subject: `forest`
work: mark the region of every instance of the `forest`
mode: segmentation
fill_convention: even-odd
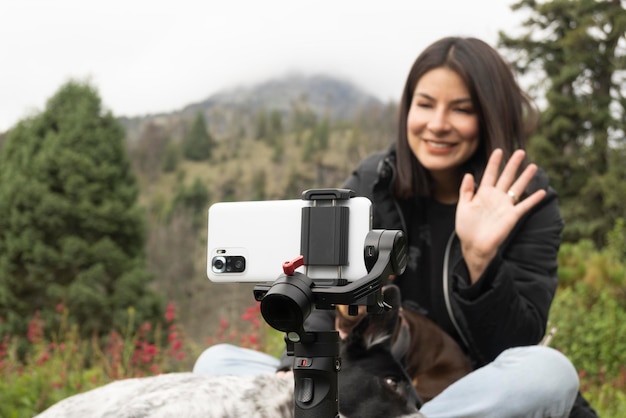
[[[206,219],[208,206],[219,201],[297,199],[305,189],[339,186],[361,159],[390,145],[396,135],[397,102],[384,103],[346,81],[325,75],[287,77],[244,89],[228,90],[173,113],[128,118],[104,110],[96,85],[77,80],[66,83],[48,101],[44,111],[20,121],[0,138],[0,417],[26,417],[71,394],[120,378],[189,369],[195,357],[207,345],[227,341],[277,354],[283,349],[282,336],[263,324],[249,284],[215,284],[206,278]],[[550,313],[549,328],[556,330],[550,345],[566,353],[578,369],[583,393],[601,417],[626,417],[626,21],[626,11],[620,1],[521,1],[512,7],[528,14],[524,34],[514,37],[501,31],[497,47],[524,80],[535,80],[525,86],[541,110],[539,127],[529,141],[529,158],[547,171],[558,194],[565,227],[559,257],[559,289]]]

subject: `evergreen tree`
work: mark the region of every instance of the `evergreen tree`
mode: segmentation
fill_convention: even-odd
[[[260,109],[256,115],[255,132],[255,137],[258,141],[266,138],[268,134],[268,125],[266,113],[264,109]]]
[[[309,135],[306,139],[303,148],[303,159],[312,159],[319,160],[323,154],[328,148],[330,140],[330,126],[328,118],[324,118],[321,122],[315,123]]]
[[[271,134],[274,137],[279,137],[283,135],[283,129],[282,116],[279,110],[273,110],[270,115],[270,120],[269,122]]]
[[[272,162],[276,163],[280,163],[284,157],[285,145],[284,131],[282,117],[281,113],[277,110],[273,110],[270,115],[270,133],[271,139],[270,144],[273,150],[272,157]]]
[[[205,119],[202,113],[198,112],[194,120],[190,131],[185,137],[183,141],[183,154],[186,159],[197,161],[204,161],[210,159],[215,143],[208,130]]]
[[[133,166],[136,170],[135,172],[142,176],[152,183],[157,181],[165,165],[165,157],[168,147],[171,142],[165,128],[150,120],[143,129],[138,141],[130,155]]]
[[[163,164],[163,171],[166,173],[171,173],[175,171],[178,167],[179,162],[180,158],[180,146],[171,140],[166,146]]]
[[[183,185],[178,189],[173,201],[173,212],[181,211],[191,216],[193,220],[193,227],[200,228],[205,220],[206,212],[210,198],[210,193],[205,183],[197,176],[189,187]]]
[[[527,33],[517,38],[500,33],[500,46],[507,48],[511,54],[510,60],[521,74],[532,73],[541,80],[534,87],[545,94],[546,107],[542,113],[540,130],[530,143],[529,151],[534,160],[547,170],[553,184],[559,193],[563,215],[566,221],[564,239],[571,241],[590,237],[599,245],[603,245],[604,238],[617,219],[626,215],[624,204],[614,197],[626,195],[626,181],[622,158],[615,158],[614,154],[623,155],[625,149],[624,134],[626,130],[626,100],[624,96],[624,83],[626,71],[626,50],[624,45],[626,29],[626,10],[619,0],[558,0],[539,3],[533,0],[522,0],[511,7],[515,10],[527,10],[531,14],[524,24]]]
[[[128,326],[129,312],[134,312],[134,322],[155,319],[161,314],[163,303],[149,288],[151,278],[145,270],[143,213],[137,205],[138,188],[132,173],[124,142],[125,132],[113,116],[102,108],[101,101],[95,89],[89,85],[71,81],[66,84],[48,101],[44,112],[20,122],[10,132],[0,159],[0,314],[6,332],[24,334],[27,320],[38,310],[43,317],[52,315],[56,306],[60,303],[69,308],[70,320],[78,323],[85,334]]]

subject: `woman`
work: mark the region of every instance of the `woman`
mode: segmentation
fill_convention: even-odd
[[[526,138],[532,130],[536,113],[530,101],[518,86],[509,67],[495,50],[482,41],[472,38],[448,37],[431,44],[416,60],[407,78],[400,105],[398,139],[389,151],[371,156],[362,162],[344,186],[372,200],[374,228],[404,230],[409,242],[407,271],[393,280],[401,289],[405,303],[418,306],[463,348],[472,361],[475,371],[456,382],[422,407],[421,412],[428,418],[473,416],[488,417],[527,416],[568,417],[579,387],[577,374],[569,361],[557,351],[537,345],[545,334],[549,309],[557,287],[557,258],[563,224],[555,192],[549,186],[547,176],[536,165],[527,163],[524,150]],[[307,329],[315,331],[334,327],[333,312],[315,311],[307,320]]]

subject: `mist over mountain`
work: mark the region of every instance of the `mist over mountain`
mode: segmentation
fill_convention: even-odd
[[[291,74],[281,78],[276,78],[248,87],[238,87],[221,91],[198,103],[187,106],[182,112],[194,111],[200,108],[208,109],[217,106],[236,108],[245,108],[255,112],[263,108],[276,110],[286,113],[297,103],[305,99],[309,106],[316,114],[328,116],[331,120],[344,119],[351,119],[355,116],[358,109],[370,106],[379,106],[383,103],[372,95],[348,81],[325,75],[306,76],[298,74]]]
[[[274,78],[252,85],[226,88],[196,103],[192,103],[177,111],[166,113],[133,117],[118,117],[127,130],[128,138],[131,143],[135,142],[145,124],[150,121],[167,126],[176,138],[185,124],[199,112],[204,114],[211,133],[218,137],[229,137],[251,128],[258,113],[262,111],[269,112],[278,111],[285,119],[296,110],[308,110],[321,119],[326,118],[330,121],[351,120],[367,109],[381,109],[386,105],[379,99],[362,88],[346,80],[328,75],[315,75],[289,74],[283,77]]]

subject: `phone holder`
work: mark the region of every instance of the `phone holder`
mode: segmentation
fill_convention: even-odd
[[[368,273],[363,278],[350,282],[341,278],[341,267],[347,263],[349,207],[335,205],[336,201],[353,197],[355,192],[345,189],[316,189],[303,192],[303,200],[314,200],[313,206],[303,208],[302,220],[301,255],[283,264],[283,273],[271,284],[257,284],[254,289],[254,298],[260,302],[261,312],[266,322],[275,329],[285,332],[287,353],[294,356],[295,402],[295,418],[339,417],[337,374],[342,366],[339,356],[339,339],[337,331],[324,331],[310,332],[304,329],[304,323],[314,307],[318,309],[334,309],[336,305],[348,305],[350,314],[356,315],[359,306],[367,306],[368,313],[379,313],[390,307],[383,302],[382,287],[389,276],[402,274],[406,266],[407,243],[404,234],[398,230],[372,230],[367,234],[364,244],[364,260]],[[331,282],[314,280],[304,274],[295,271],[299,267],[308,265],[338,266],[338,279]]]

